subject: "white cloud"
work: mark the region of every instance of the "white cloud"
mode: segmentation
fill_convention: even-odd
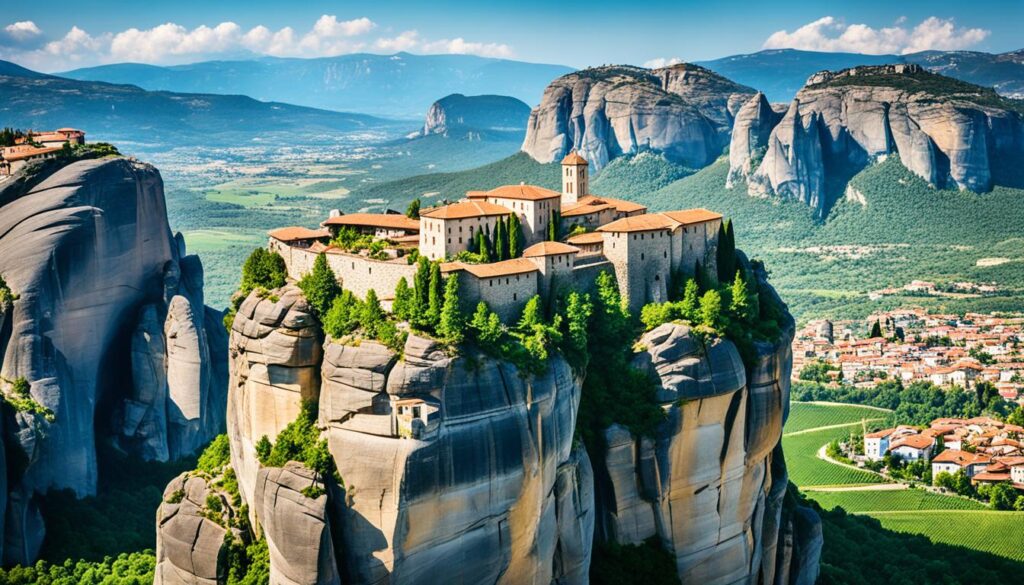
[[[979,43],[989,35],[990,31],[978,28],[957,28],[953,20],[929,17],[910,30],[905,25],[906,19],[902,16],[893,27],[874,28],[865,24],[847,24],[831,16],[826,16],[792,31],[781,30],[771,34],[762,47],[766,49],[788,48],[832,52],[852,52],[870,54],[903,54],[926,50],[955,50],[968,48]]]
[[[425,43],[421,45],[421,50],[426,53],[469,54],[488,57],[510,57],[513,53],[509,45],[496,43],[490,43],[470,42],[460,37],[453,39],[444,39]]]
[[[653,59],[643,62],[643,67],[653,69],[662,68],[684,63],[684,60],[677,57],[666,58],[662,57]]]
[[[423,53],[471,54],[494,57],[510,57],[513,53],[511,47],[502,43],[468,41],[463,38],[433,40],[425,39],[416,30],[408,30],[393,36],[368,37],[379,25],[367,17],[341,21],[335,15],[321,15],[305,33],[286,26],[275,30],[261,24],[246,30],[233,22],[224,22],[214,26],[200,25],[192,29],[170,22],[147,29],[133,28],[94,36],[75,26],[63,37],[48,42],[42,30],[31,21],[13,23],[0,30],[0,58],[15,60],[27,66],[50,71],[76,66],[127,61],[160,64],[190,62],[216,57],[237,57],[247,54],[296,57],[316,57],[340,55],[372,48],[382,52],[415,51]]]

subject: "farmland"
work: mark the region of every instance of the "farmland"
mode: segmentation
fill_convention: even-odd
[[[885,418],[886,412],[853,405],[794,402],[782,437],[791,482],[804,489],[804,496],[815,501],[826,510],[841,508],[851,514],[869,516],[878,520],[883,528],[898,533],[923,535],[933,542],[972,549],[1017,561],[1024,561],[1024,513],[993,511],[981,503],[963,498],[929,492],[922,489],[888,489],[897,487],[877,475],[827,462],[817,457],[818,450],[831,440],[844,438],[851,430],[859,430],[861,418]]]

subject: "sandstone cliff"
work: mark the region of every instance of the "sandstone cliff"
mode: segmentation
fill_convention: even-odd
[[[300,291],[290,284],[280,290],[250,294],[241,305],[232,327],[228,428],[232,466],[252,524],[261,527],[270,553],[270,572],[274,583],[587,583],[595,541],[636,543],[655,536],[675,560],[682,582],[812,584],[816,577],[822,536],[815,514],[785,505],[787,479],[780,441],[787,410],[793,322],[788,318],[778,339],[757,345],[755,362],[744,365],[734,344],[723,339],[705,343],[684,325],[667,324],[643,336],[633,364],[656,380],[667,418],[653,437],[638,438],[619,425],[605,430],[607,450],[589,455],[574,437],[582,383],[563,359],[553,355],[544,374],[526,376],[509,363],[471,351],[455,356],[430,339],[410,334],[400,355],[373,340],[341,345],[324,336]],[[216,565],[225,532],[206,525],[190,510],[165,501],[159,516],[158,583],[202,583],[224,566]],[[306,490],[316,479],[299,464],[273,469],[261,465],[255,446],[264,434],[272,441],[299,413],[303,400],[318,402],[319,425],[340,477],[310,495]],[[775,296],[760,271],[762,294]],[[205,572],[188,572],[198,562]]]
[[[0,371],[5,393],[21,378],[30,383],[30,397],[45,416],[5,404],[7,426],[2,434],[8,450],[23,453],[28,464],[6,476],[0,502],[8,502],[3,553],[6,562],[32,563],[43,535],[42,519],[35,504],[35,494],[52,489],[70,489],[82,497],[97,492],[97,444],[110,441],[146,459],[166,460],[188,454],[215,435],[223,421],[227,371],[212,362],[223,354],[225,337],[219,315],[202,304],[202,269],[197,257],[185,254],[183,239],[172,235],[168,226],[161,177],[153,167],[116,157],[61,165],[55,161],[31,168],[0,184],[0,273],[17,298],[0,319]]]
[[[924,71],[916,65],[869,66],[815,74],[795,97],[786,115],[776,124],[763,103],[747,102],[734,129],[730,154],[730,184],[746,178],[748,192],[753,195],[775,195],[798,199],[814,207],[821,217],[826,213],[837,193],[826,193],[826,178],[840,182],[873,161],[889,155],[899,155],[902,164],[935,187],[953,186],[977,192],[989,191],[998,178],[1000,165],[1018,164],[1024,155],[1024,106],[1001,97],[994,91]],[[763,131],[766,125],[775,126],[768,136]]]
[[[613,158],[622,154],[646,150],[664,153],[670,159],[693,168],[705,166],[717,158],[728,145],[734,117],[743,102],[756,92],[752,89],[732,82],[699,66],[682,64],[655,70],[624,66],[599,67],[568,74],[553,81],[546,89],[541,102],[531,113],[522,150],[541,163],[556,162],[575,148],[599,171]]]

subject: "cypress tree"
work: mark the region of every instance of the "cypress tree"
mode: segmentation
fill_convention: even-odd
[[[440,318],[444,292],[439,263],[431,263],[430,268],[427,321],[430,326],[436,327]]]
[[[717,273],[718,281],[723,283],[728,282],[732,279],[736,271],[736,260],[735,245],[732,236],[732,231],[731,220],[719,225],[718,236],[718,245],[716,253]]]
[[[735,278],[731,286],[730,313],[742,322],[749,322],[751,317],[749,291],[741,271],[737,270],[735,274]]]
[[[694,274],[694,279],[696,282],[698,290],[701,294],[714,288],[713,282],[712,284],[700,261],[695,261]]]
[[[876,320],[873,325],[869,337],[872,338],[878,338],[883,336],[879,320]]]
[[[414,291],[408,287],[408,283],[405,277],[401,277],[396,285],[394,300],[392,306],[392,312],[398,319],[405,320],[410,319],[410,313],[413,300]]]
[[[410,318],[418,323],[422,323],[426,316],[427,310],[429,306],[429,292],[430,264],[426,257],[420,256],[418,263],[417,271],[414,277],[414,288],[410,310]]]
[[[490,247],[488,239],[484,232],[482,230],[477,232],[477,247],[482,262],[487,263],[492,262],[491,258]]]
[[[370,289],[363,304],[360,319],[360,323],[370,337],[376,337],[379,326],[387,319],[374,289]]]
[[[517,214],[514,213],[509,215],[508,224],[508,232],[509,244],[508,246],[509,258],[517,258],[521,256],[523,252],[525,240],[520,219]]]
[[[506,227],[504,218],[499,216],[496,224],[494,236],[494,255],[495,261],[500,261],[508,259],[508,240]]]
[[[493,240],[489,224],[485,224],[484,229],[484,235],[486,242],[488,250],[488,255],[492,262],[495,257],[495,249]]]
[[[437,330],[438,335],[448,343],[454,345],[460,344],[464,339],[465,320],[461,311],[458,293],[459,283],[457,275],[452,275],[446,279],[444,289],[443,302],[440,314]]]
[[[313,264],[312,270],[301,279],[298,284],[318,318],[322,318],[330,308],[333,301],[341,292],[341,288],[332,270],[329,266],[325,254],[319,254]]]
[[[420,217],[421,202],[418,197],[411,202],[407,208],[406,212],[406,216],[412,219],[419,219]]]

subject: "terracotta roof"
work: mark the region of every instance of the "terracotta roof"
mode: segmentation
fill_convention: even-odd
[[[932,463],[952,463],[959,466],[963,466],[980,463],[986,463],[990,461],[990,457],[980,454],[976,454],[963,451],[949,449],[942,452],[932,459]]]
[[[587,232],[573,236],[566,239],[569,244],[578,245],[600,244],[603,243],[603,234],[596,232]]]
[[[648,207],[631,201],[615,198],[597,195],[586,195],[579,198],[578,202],[582,204],[591,204],[591,202],[598,202],[611,205],[619,211],[629,213],[645,210]]]
[[[866,434],[864,438],[884,438],[889,436],[894,433],[896,429],[885,429],[875,432]]]
[[[694,209],[662,212],[665,215],[682,224],[693,224],[706,222],[714,220],[719,220],[723,217],[721,214],[701,208]]]
[[[321,224],[325,226],[354,226],[404,230],[418,232],[420,228],[419,221],[400,214],[357,213],[353,213],[329,218]]]
[[[555,198],[560,198],[561,194],[555,191],[532,185],[521,184],[519,185],[509,185],[501,186],[486,192],[478,191],[473,191],[467,192],[467,196],[471,199],[480,199],[488,197],[492,197],[517,200],[537,201]]]
[[[925,449],[933,445],[933,438],[923,435],[911,435],[899,439],[890,446],[890,450],[894,450],[900,447],[905,446],[916,449],[921,450]]]
[[[300,240],[324,238],[330,237],[330,232],[326,230],[314,230],[304,227],[292,226],[273,230],[267,233],[272,238],[285,242]]]
[[[48,154],[62,150],[62,147],[46,147],[42,148],[30,147],[8,147],[3,154],[3,159],[9,161],[15,161],[30,158],[36,156]]]
[[[668,229],[673,229],[680,224],[663,214],[657,213],[655,214],[646,214],[622,218],[597,228],[598,232],[631,232],[652,231]]]
[[[995,472],[983,471],[972,476],[972,481],[993,481],[997,482],[1002,481],[1010,481],[1010,472]]]
[[[567,165],[588,164],[588,161],[580,155],[574,150],[573,150],[562,159],[561,164],[563,165]]]
[[[579,248],[564,243],[552,241],[542,241],[531,246],[525,249],[522,256],[526,258],[534,257],[538,257],[561,254],[574,254],[580,252]]]
[[[562,205],[560,213],[563,218],[580,216],[603,211],[609,209],[614,209],[614,206],[610,204],[596,203],[589,204]]]
[[[508,276],[539,271],[537,266],[532,261],[522,258],[517,258],[499,262],[484,264],[467,264],[459,262],[455,262],[442,265],[443,272],[450,272],[458,270],[463,270],[478,278],[489,278],[503,276]]]
[[[420,212],[421,217],[426,217],[434,219],[462,219],[476,217],[487,216],[508,215],[513,212],[505,207],[484,201],[466,201],[452,204],[423,211]]]

